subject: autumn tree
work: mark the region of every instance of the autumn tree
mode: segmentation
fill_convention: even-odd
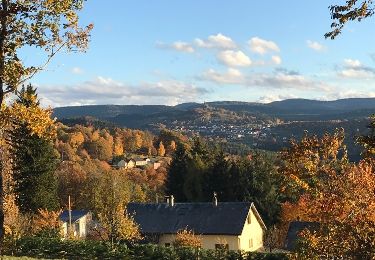
[[[174,247],[187,247],[198,248],[202,246],[202,237],[198,235],[195,234],[194,231],[193,231],[186,228],[182,230],[179,230],[176,235],[175,239],[173,242]]]
[[[57,181],[54,172],[56,168],[58,157],[51,141],[47,139],[33,135],[24,121],[13,122],[16,126],[10,132],[10,139],[13,145],[11,149],[13,160],[13,166],[15,186],[15,191],[17,195],[17,202],[22,212],[30,212],[35,213],[41,208],[51,210],[56,210],[59,206],[57,196]],[[18,96],[17,102],[27,107],[31,107],[39,104],[35,88],[30,85],[22,88]]]
[[[373,0],[346,0],[345,4],[337,5],[332,5],[329,7],[331,15],[331,18],[333,21],[331,25],[331,31],[325,34],[325,37],[333,39],[337,37],[341,32],[347,22],[352,21],[360,21],[373,15],[375,10],[375,6]]]
[[[54,134],[52,131],[45,131],[46,125],[51,118],[42,116],[46,114],[35,107],[26,109],[23,105],[14,105],[8,108],[4,103],[5,97],[12,93],[16,92],[20,85],[21,85],[43,69],[58,52],[64,49],[69,51],[84,50],[87,46],[92,24],[82,29],[79,25],[78,11],[82,9],[84,0],[61,0],[57,1],[43,0],[26,0],[22,1],[16,0],[1,0],[0,5],[0,129],[4,129],[11,124],[10,118],[28,120],[31,132],[39,136]],[[42,64],[37,64],[29,66],[25,66],[19,54],[25,47],[30,47],[42,50],[46,52],[46,61]],[[1,248],[4,233],[3,194],[3,181],[0,173],[0,242]],[[0,131],[0,139],[3,138],[4,133]]]
[[[158,152],[159,157],[160,156],[164,156],[166,152],[165,149],[163,142],[162,141],[159,143]]]
[[[0,24],[0,104],[3,104],[4,98],[9,93],[16,91],[19,86],[45,67],[45,66],[58,52],[64,49],[69,51],[82,50],[86,49],[92,25],[82,28],[79,25],[78,13],[83,7],[83,0],[61,0],[57,1],[43,0],[27,0],[23,1],[9,0],[2,0],[0,4],[0,11],[1,15]],[[25,66],[20,58],[19,53],[26,46],[37,48],[46,52],[46,62],[42,64],[30,66]]]
[[[62,223],[59,219],[59,217],[61,213],[61,211],[50,211],[43,209],[38,209],[38,214],[34,217],[32,222],[33,232],[35,235],[44,237],[53,238],[60,238],[61,236],[61,231]]]
[[[321,139],[315,135],[310,135],[306,132],[300,141],[294,139],[290,140],[290,147],[284,150],[279,153],[280,163],[278,170],[283,179],[282,193],[291,201],[297,201],[301,195],[307,192],[311,194],[318,194],[320,189],[328,175],[333,171],[338,172],[342,172],[348,164],[347,152],[344,143],[345,134],[343,129],[338,129],[333,134],[325,133]]]
[[[320,228],[316,232],[304,231],[302,235],[302,240],[298,248],[300,259],[342,259],[373,259],[375,256],[375,197],[374,189],[375,185],[375,176],[371,165],[366,162],[362,162],[357,165],[349,167],[341,174],[332,173],[327,179],[318,196],[307,205],[308,213],[318,219]]]
[[[176,147],[176,143],[173,139],[168,146],[167,149],[168,154],[170,154],[170,155],[174,153],[176,149],[177,145]]]
[[[121,241],[121,240],[132,241],[140,238],[138,227],[130,216],[125,213],[126,205],[131,200],[131,192],[129,183],[127,179],[116,171],[110,171],[101,176],[95,188],[94,202],[93,206],[94,210],[103,229],[99,229],[96,231],[101,232],[100,236],[111,242],[112,245]]]

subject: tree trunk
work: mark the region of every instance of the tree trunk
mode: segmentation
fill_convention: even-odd
[[[1,13],[0,20],[1,24],[0,39],[0,107],[3,103],[5,94],[4,83],[5,58],[4,48],[5,43],[7,34],[7,27],[8,5],[8,0],[1,0]],[[4,198],[3,175],[3,165],[5,161],[3,148],[0,148],[0,255],[3,255],[4,235],[5,232],[4,227]],[[3,129],[1,129],[0,134],[0,138],[4,137],[3,136]]]

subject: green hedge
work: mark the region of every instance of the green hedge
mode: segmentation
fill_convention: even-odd
[[[108,244],[95,241],[82,241],[51,239],[34,237],[30,238],[24,238],[17,241],[16,247],[8,250],[7,254],[13,254],[17,256],[28,256],[37,258],[62,259],[123,259],[156,260],[192,260],[196,259],[203,260],[238,260],[286,260],[290,258],[285,254],[258,253],[250,252],[250,253],[231,251],[222,251],[187,248],[182,248],[162,247],[150,244],[146,245],[137,245],[129,247],[125,245],[119,245],[113,248]]]

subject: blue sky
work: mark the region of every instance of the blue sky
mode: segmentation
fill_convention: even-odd
[[[243,0],[223,1],[213,0],[182,0],[178,1],[164,0],[88,0],[81,14],[81,24],[95,23],[90,47],[86,53],[61,54],[42,72],[31,80],[38,88],[45,105],[60,106],[90,104],[163,104],[172,105],[183,102],[225,100],[268,102],[289,98],[307,98],[325,100],[353,97],[375,97],[375,50],[374,17],[359,23],[350,23],[336,40],[325,40],[323,34],[329,30],[330,20],[328,5],[345,2],[342,0],[282,0],[257,1]],[[38,53],[29,51],[25,53],[26,62],[38,60]]]

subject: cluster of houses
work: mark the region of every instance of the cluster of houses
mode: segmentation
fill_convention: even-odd
[[[155,158],[142,157],[138,157],[136,158],[122,159],[116,163],[112,164],[112,167],[118,169],[127,169],[140,168],[151,167],[155,170],[156,170],[162,165],[163,161],[159,159]]]
[[[254,204],[250,202],[218,202],[215,196],[213,202],[199,203],[175,203],[173,196],[170,196],[165,203],[129,203],[125,214],[129,214],[133,216],[135,222],[139,225],[142,236],[145,243],[152,243],[167,247],[172,246],[178,232],[182,230],[191,230],[201,238],[202,248],[207,249],[220,249],[250,251],[265,251],[264,239],[267,228],[256,208]],[[73,233],[76,237],[84,239],[88,232],[88,227],[92,219],[92,215],[89,211],[77,210],[72,210],[69,215],[69,211],[65,211],[60,215],[60,219],[63,223],[63,230],[65,238],[68,233],[68,224],[73,229]],[[311,227],[311,223],[299,222],[292,222],[289,227],[287,238],[285,244],[285,249],[292,251],[298,238],[298,234],[305,228]]]

